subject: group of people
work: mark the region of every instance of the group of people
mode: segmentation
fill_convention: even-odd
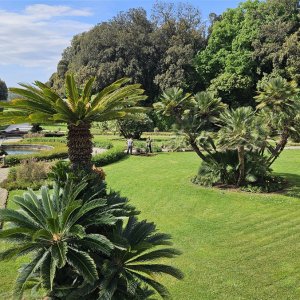
[[[127,141],[127,154],[132,154],[132,150],[133,150],[134,143],[132,138],[129,138]],[[146,149],[147,153],[152,153],[152,140],[149,135],[149,137],[146,140]]]

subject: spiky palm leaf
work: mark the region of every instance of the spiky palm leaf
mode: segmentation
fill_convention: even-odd
[[[180,88],[170,88],[163,92],[160,98],[160,102],[154,103],[154,107],[157,112],[165,116],[170,117],[182,114],[184,110],[192,106],[192,95],[188,93],[184,93],[184,91]]]
[[[264,140],[265,138],[264,129],[260,120],[256,117],[255,113],[251,107],[241,107],[234,110],[226,110],[220,114],[219,120],[221,128],[219,132],[219,145],[224,149],[235,149],[239,146],[252,147],[258,144],[261,138]]]
[[[263,111],[269,118],[269,126],[271,129],[275,129],[277,134],[280,134],[280,138],[275,147],[268,145],[271,154],[268,160],[270,165],[272,164],[284,149],[291,134],[294,133],[296,121],[300,110],[300,90],[295,81],[289,82],[281,77],[280,77],[270,79],[270,80],[262,85],[258,92],[259,93],[255,98],[258,103],[257,108]]]
[[[239,161],[239,175],[238,180],[236,184],[239,186],[244,182],[246,172],[245,167],[245,148],[261,147],[265,143],[266,137],[266,130],[261,118],[257,118],[254,111],[251,107],[240,107],[234,110],[227,110],[222,113],[219,118],[220,124],[222,126],[219,132],[219,146],[223,149],[236,149],[238,153]]]
[[[6,228],[0,232],[0,238],[12,243],[12,247],[0,253],[0,260],[11,259],[28,254],[32,255],[31,261],[23,266],[16,281],[14,299],[21,299],[26,283],[37,275],[42,279],[43,287],[50,292],[55,289],[55,279],[58,271],[70,265],[77,275],[72,279],[82,282],[94,283],[98,279],[98,275],[95,262],[92,257],[93,254],[98,253],[109,255],[114,246],[104,235],[87,233],[88,227],[97,224],[114,224],[116,220],[106,207],[106,200],[92,198],[84,202],[77,197],[86,186],[85,181],[75,186],[70,180],[62,191],[55,186],[52,196],[46,187],[42,187],[40,197],[30,190],[21,197],[16,195],[14,202],[19,206],[21,210],[4,209],[0,210],[0,221],[5,222]]]
[[[277,113],[283,112],[287,114],[287,115],[296,113],[294,112],[295,105],[299,106],[299,102],[298,95],[300,91],[298,87],[296,82],[287,82],[287,80],[281,77],[271,79],[267,82],[262,85],[258,92],[259,94],[255,97],[258,104],[256,109],[267,109],[270,111]]]
[[[184,277],[181,271],[171,266],[156,261],[165,258],[172,258],[180,254],[180,251],[170,247],[172,245],[169,235],[157,232],[155,224],[144,221],[138,222],[135,217],[130,217],[125,227],[122,222],[119,221],[112,234],[111,239],[116,246],[107,259],[99,258],[98,266],[102,266],[99,273],[103,276],[93,285],[85,284],[82,289],[78,289],[69,294],[70,299],[111,299],[115,300],[120,299],[137,299],[148,299],[153,294],[153,290],[157,292],[163,299],[168,298],[170,295],[166,287],[157,281],[157,275],[167,274],[181,280]],[[92,298],[97,296],[99,298]]]

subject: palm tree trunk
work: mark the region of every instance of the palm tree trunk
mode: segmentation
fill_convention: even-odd
[[[68,154],[73,170],[77,170],[82,169],[89,171],[92,169],[92,161],[91,163],[92,155],[92,135],[90,130],[92,125],[89,123],[84,123],[79,125],[69,124],[68,127],[68,135],[67,137],[68,141],[67,146],[68,144]]]
[[[281,135],[280,140],[276,146],[272,154],[268,159],[268,166],[270,167],[279,156],[284,149],[288,141],[289,135],[289,131],[287,127],[285,127]]]
[[[239,169],[239,175],[237,183],[237,186],[239,186],[244,183],[245,177],[245,153],[244,146],[240,146],[238,147],[238,151]]]
[[[191,145],[193,149],[196,153],[203,161],[207,161],[208,160],[206,156],[202,153],[195,141],[190,140],[190,145]]]

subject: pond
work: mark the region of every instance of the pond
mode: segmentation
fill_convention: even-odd
[[[12,149],[10,150],[5,150],[8,156],[9,155],[14,155],[27,154],[31,154],[36,153],[40,150],[33,150],[23,149],[25,150],[19,149]]]
[[[51,150],[54,148],[51,146],[43,145],[25,144],[19,145],[21,144],[5,144],[7,145],[2,145],[2,149],[8,154],[6,155],[19,155],[32,154],[37,153],[43,150]]]

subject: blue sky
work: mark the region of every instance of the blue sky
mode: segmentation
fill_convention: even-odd
[[[30,83],[35,80],[46,81],[55,70],[63,49],[69,45],[73,35],[87,30],[98,23],[109,19],[116,15],[118,12],[127,10],[134,7],[144,7],[150,16],[151,8],[156,0],[142,0],[138,1],[128,0],[48,0],[0,0],[0,78],[6,82],[8,86],[15,86],[20,82],[25,82]],[[205,20],[210,12],[214,12],[220,14],[228,8],[232,8],[237,6],[240,0],[200,0],[180,1],[174,0],[169,2],[175,3],[182,2],[187,2],[198,8],[202,13]]]

